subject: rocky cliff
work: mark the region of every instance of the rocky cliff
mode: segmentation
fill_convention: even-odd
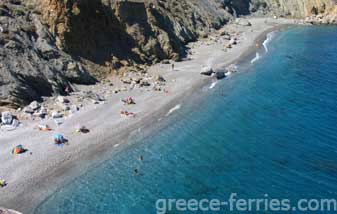
[[[69,84],[73,83],[88,84],[96,82],[85,69],[69,55],[58,49],[55,45],[55,39],[44,25],[40,22],[39,17],[25,7],[21,5],[20,1],[7,1],[3,0],[0,4],[0,106],[9,106],[14,107],[21,106],[32,100],[39,100],[43,96],[50,96],[56,93],[63,94],[65,89]]]
[[[21,106],[41,97],[65,93],[65,88],[72,83],[85,84],[90,84],[103,77],[107,74],[125,72],[131,69],[138,71],[145,70],[144,65],[149,65],[167,59],[180,60],[185,56],[185,44],[205,36],[240,15],[271,15],[295,17],[303,18],[310,15],[319,15],[333,13],[336,4],[335,0],[178,0],[83,0],[1,0],[0,7],[0,105]]]
[[[55,37],[59,48],[82,60],[86,61],[90,65],[100,65],[97,70],[96,74],[102,74],[102,69],[109,72],[118,70],[126,66],[141,64],[151,64],[168,58],[178,60],[184,55],[184,45],[189,42],[197,39],[198,37],[207,35],[212,30],[218,28],[230,19],[231,15],[221,7],[221,0],[183,0],[179,1],[173,0],[120,1],[114,0],[35,0],[29,2],[41,12],[42,21],[48,26],[50,31]]]

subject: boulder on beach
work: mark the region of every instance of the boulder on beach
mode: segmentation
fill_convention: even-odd
[[[156,82],[166,82],[165,78],[163,76],[159,75],[156,77]]]
[[[206,67],[202,68],[201,74],[203,75],[210,76],[214,73],[213,69],[212,68],[208,66],[209,67]]]
[[[214,73],[216,74],[215,75],[216,79],[220,80],[221,79],[225,78],[226,76],[224,71],[218,71]]]
[[[249,20],[240,18],[237,18],[235,22],[237,25],[246,26],[251,26],[252,25]]]

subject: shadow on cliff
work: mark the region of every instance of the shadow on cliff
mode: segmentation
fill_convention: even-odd
[[[174,33],[173,25],[160,14],[151,10],[163,30],[169,35],[169,44],[172,48],[163,47],[158,38],[159,32],[153,28],[149,22],[148,12],[144,2],[119,2],[113,7],[110,5],[104,5],[101,0],[83,0],[76,3],[73,2],[66,7],[71,8],[75,6],[80,10],[77,14],[71,14],[69,21],[69,32],[65,33],[65,50],[75,57],[79,57],[87,59],[97,64],[103,65],[107,62],[111,62],[113,58],[130,61],[137,63],[149,63],[171,57],[172,51],[181,54],[185,52],[179,39]]]
[[[249,15],[251,11],[250,10],[250,6],[252,1],[250,0],[224,0],[223,2],[223,6],[228,8],[229,12],[233,15],[237,16],[244,15]]]
[[[69,32],[65,33],[65,50],[69,53],[76,57],[81,57],[102,65],[107,61],[111,61],[113,55],[119,59],[127,59],[131,58],[136,61],[140,62],[140,58],[131,51],[136,45],[136,44],[133,38],[125,32],[125,30],[121,25],[110,7],[102,4],[101,0],[82,0],[75,4],[79,8],[79,13],[71,16],[69,22]],[[74,7],[74,5],[68,5],[69,8]]]

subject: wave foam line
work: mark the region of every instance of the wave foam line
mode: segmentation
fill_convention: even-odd
[[[212,89],[216,86],[217,82],[218,81],[213,82],[209,87],[209,89]]]
[[[251,61],[251,64],[255,63],[256,61],[260,59],[260,55],[257,51],[255,58],[254,57]]]
[[[173,113],[174,112],[180,109],[181,107],[181,105],[179,104],[169,110],[167,114],[165,115],[166,117]]]
[[[263,43],[263,45],[265,49],[265,50],[267,54],[269,50],[268,49],[268,45],[271,41],[273,39],[274,33],[275,32],[271,32],[267,34],[267,38],[266,39]]]

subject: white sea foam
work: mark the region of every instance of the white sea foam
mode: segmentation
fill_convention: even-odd
[[[260,59],[260,55],[257,51],[255,58],[254,57],[251,61],[251,64],[255,63],[256,61]]]
[[[165,115],[166,117],[173,113],[174,112],[180,109],[181,107],[181,105],[179,104],[169,110],[167,114]]]
[[[266,53],[268,53],[269,49],[268,51],[268,46],[269,42],[273,39],[274,33],[275,32],[271,32],[267,34],[267,38],[266,39],[263,43],[263,45],[265,49]]]
[[[217,82],[218,81],[213,82],[209,87],[209,89],[212,89],[216,86]]]

